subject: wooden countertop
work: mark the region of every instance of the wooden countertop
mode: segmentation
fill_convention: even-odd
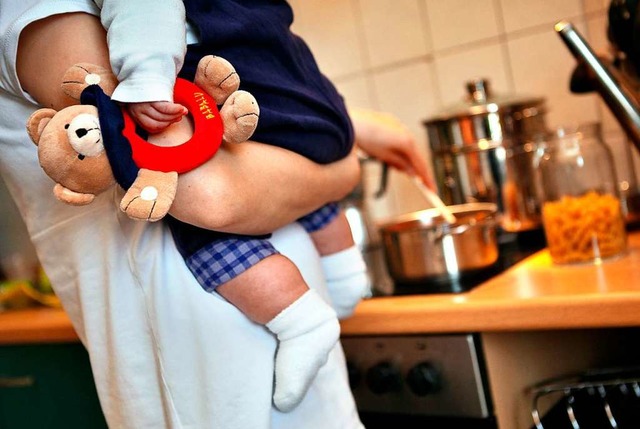
[[[629,235],[629,253],[623,257],[598,265],[554,266],[546,250],[537,253],[496,277],[466,293],[374,298],[365,301],[359,305],[353,317],[342,322],[343,336],[358,335],[514,331],[533,330],[640,326],[640,231]],[[79,341],[67,316],[62,310],[38,308],[0,313],[0,344]]]
[[[0,344],[35,343],[46,343],[77,342],[79,339],[66,313],[62,309],[46,308],[33,308],[21,310],[10,310],[0,314]]]
[[[508,270],[466,293],[375,298],[366,301],[359,305],[353,317],[342,322],[343,335],[414,333],[482,332],[640,326],[640,231],[629,235],[629,252],[623,257],[597,265],[553,266],[547,249],[536,253]]]

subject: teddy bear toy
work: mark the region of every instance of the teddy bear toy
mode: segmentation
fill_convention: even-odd
[[[148,142],[143,132],[123,108],[109,97],[117,85],[117,80],[111,71],[92,64],[76,64],[65,73],[62,86],[64,93],[81,102],[58,111],[50,108],[39,109],[30,116],[27,123],[28,134],[37,146],[40,165],[48,176],[56,182],[53,191],[57,199],[72,205],[90,204],[98,194],[107,190],[117,182],[127,191],[120,203],[120,209],[133,219],[155,221],[161,219],[168,213],[176,193],[179,174],[190,171],[213,157],[223,142],[236,143],[245,141],[254,133],[259,115],[259,107],[254,97],[249,92],[238,90],[239,78],[232,65],[221,57],[205,56],[199,62],[194,83],[178,78],[174,90],[174,101],[187,107],[194,131],[191,139],[176,146],[158,146]]]

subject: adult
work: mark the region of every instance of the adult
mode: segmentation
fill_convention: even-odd
[[[38,166],[35,147],[29,140],[23,127],[28,116],[41,105],[59,109],[73,102],[59,91],[60,77],[69,66],[77,62],[90,62],[109,67],[106,37],[93,2],[82,0],[58,2],[1,0],[0,5],[0,40],[3,46],[0,81],[0,171],[24,219],[40,259],[79,336],[88,351],[101,404],[109,426],[120,428],[329,428],[361,428],[349,387],[342,351],[338,343],[301,404],[290,413],[279,413],[271,404],[275,339],[261,326],[252,323],[235,308],[217,296],[204,293],[182,262],[165,225],[133,222],[115,208],[121,192],[117,187],[83,208],[65,206],[53,198],[51,183]],[[274,229],[273,244],[296,263],[308,284],[326,297],[319,261],[307,234],[291,222],[324,203],[344,197],[359,179],[356,156],[322,167],[290,152],[255,142],[223,148],[212,162],[219,179],[210,189],[220,206],[220,230],[249,234]],[[271,199],[258,198],[268,191]]]

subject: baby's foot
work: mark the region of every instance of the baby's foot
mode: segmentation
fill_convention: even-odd
[[[314,290],[309,290],[288,307],[266,324],[267,328],[277,335],[279,343],[275,359],[275,386],[273,398],[275,407],[281,411],[286,412],[291,411],[301,402],[321,367],[327,362],[328,356],[338,340],[340,333],[340,327],[335,313]]]
[[[355,308],[359,302],[363,299],[371,296],[371,283],[364,260],[360,251],[356,246],[354,246],[339,252],[322,257],[321,261],[326,280],[328,291],[331,299],[332,305],[337,314],[339,319],[347,318],[352,315]]]

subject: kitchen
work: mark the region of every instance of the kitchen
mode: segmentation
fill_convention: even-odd
[[[596,50],[606,51],[606,21],[608,1],[533,1],[489,0],[473,1],[404,0],[396,3],[382,0],[340,1],[300,0],[292,2],[297,14],[296,28],[309,42],[325,72],[334,80],[350,106],[392,111],[408,125],[429,157],[423,120],[440,112],[443,107],[459,101],[464,95],[464,82],[479,76],[489,79],[495,93],[531,94],[547,98],[547,124],[553,126],[576,122],[601,121],[606,141],[613,150],[618,168],[625,168],[628,144],[616,121],[596,94],[572,94],[567,87],[575,62],[552,28],[560,18],[574,22]],[[481,332],[495,412],[500,428],[529,427],[532,422],[522,388],[546,378],[612,360],[616,350],[626,351],[616,337],[635,339],[640,319],[635,313],[638,303],[638,238],[634,235],[630,241],[631,254],[621,260],[607,262],[596,268],[599,281],[578,290],[573,285],[589,283],[573,276],[586,268],[564,270],[551,267],[547,254],[535,254],[534,259],[468,294],[375,299],[362,304],[354,318],[343,323],[344,338],[363,335],[431,334]],[[22,335],[35,335],[33,341],[72,340],[76,339],[63,314],[30,317],[30,326],[24,326],[4,313],[0,321],[0,338],[6,343],[19,341]],[[426,208],[416,187],[404,176],[391,172],[386,197],[368,200],[375,220]],[[380,171],[374,166],[365,170],[365,183],[378,183]],[[525,289],[514,290],[511,284],[525,284]],[[562,356],[549,358],[548,351],[558,352]],[[639,167],[637,150],[634,154],[637,172]]]
[[[615,117],[597,94],[573,94],[568,87],[576,62],[553,28],[561,19],[573,23],[596,52],[610,52],[606,32],[609,1],[415,1],[392,2],[376,1],[293,2],[298,8],[297,30],[307,38],[325,71],[333,78],[351,106],[394,112],[406,123],[430,157],[424,120],[438,116],[446,107],[459,103],[466,94],[465,83],[479,77],[488,79],[495,93],[545,97],[547,106],[546,121],[550,128],[573,123],[600,122],[605,141],[613,151],[619,176],[636,180],[640,152],[631,148]],[[361,379],[356,389],[368,410],[407,410],[414,406],[398,405],[398,401],[414,404],[406,386],[399,389],[395,399],[392,386],[377,399],[366,391],[365,374],[371,368],[390,370],[376,365],[401,359],[401,352],[375,352],[376,342],[360,343],[357,337],[464,333],[480,331],[499,428],[527,428],[532,426],[531,404],[525,390],[541,380],[634,356],[637,365],[639,355],[625,348],[637,340],[636,294],[640,279],[636,255],[603,264],[594,272],[585,272],[585,268],[555,269],[548,254],[537,254],[523,265],[466,294],[379,298],[362,303],[354,317],[343,323],[344,346]],[[407,176],[391,172],[385,197],[365,200],[375,221],[425,208],[425,201]],[[380,169],[375,165],[365,164],[365,181],[372,195],[378,188]],[[448,408],[436,399],[430,403],[427,395],[421,405],[425,414]],[[405,372],[422,359],[409,353],[400,367]],[[349,352],[363,348],[374,357],[366,359]],[[458,398],[447,397],[451,401],[468,399],[466,391]],[[418,341],[401,346],[415,348]],[[630,249],[638,245],[634,235]],[[357,338],[351,347],[349,337]],[[630,153],[635,165],[629,166]],[[383,416],[373,413],[379,422]],[[384,348],[384,340],[376,346]]]

